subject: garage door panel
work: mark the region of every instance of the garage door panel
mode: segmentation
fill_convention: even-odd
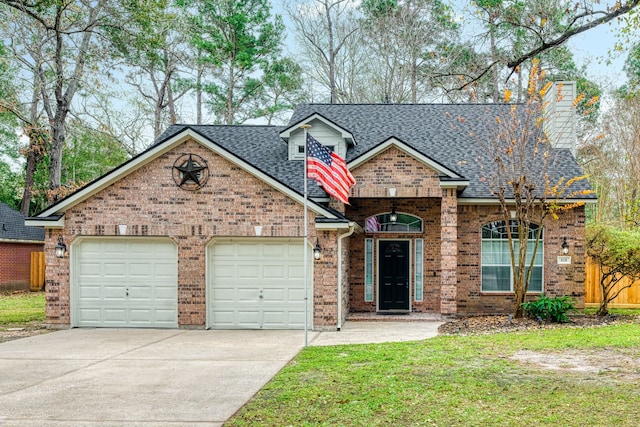
[[[249,245],[237,244],[231,252],[234,256],[234,258],[250,257],[253,258],[261,256],[262,247],[255,245]]]
[[[220,310],[215,312],[215,316],[212,320],[215,324],[219,325],[223,325],[225,327],[229,327],[235,324],[235,311],[226,311]]]
[[[281,259],[285,258],[289,258],[287,249],[285,245],[276,243],[272,244],[264,244],[262,247],[262,253],[263,257],[268,258],[277,258]]]
[[[305,294],[304,289],[288,289],[287,292],[287,298],[286,296],[287,301],[295,303],[303,303],[304,301]]]
[[[304,278],[304,269],[301,263],[300,265],[296,265],[288,266],[288,277],[294,279],[298,279],[303,280]]]
[[[167,287],[155,287],[154,294],[155,300],[160,301],[164,300],[169,301],[173,304],[175,304],[176,295],[175,293],[175,289]]]
[[[272,289],[264,289],[262,293],[264,302],[267,303],[274,302],[278,302],[280,303],[285,302],[286,304],[287,300],[286,296],[288,293],[285,289],[279,288],[274,288]]]
[[[244,264],[239,263],[236,268],[237,268],[237,277],[241,279],[258,279],[261,275],[261,268],[253,263],[249,264],[249,263]],[[232,277],[234,276],[229,276]]]
[[[74,310],[75,315],[74,326],[119,327],[177,327],[177,250],[175,244],[168,240],[142,238],[136,239],[108,239],[97,238],[82,240],[74,250],[77,255],[74,261],[75,281],[74,288],[75,296],[73,301],[76,306]]]
[[[211,291],[210,297],[215,300],[221,303],[230,302],[234,301],[235,297],[235,289],[231,288],[221,288],[219,289],[215,289]]]
[[[220,264],[216,266],[216,270],[211,272],[211,275],[212,273],[214,279],[218,279],[233,278],[236,274],[236,268],[233,266]]]
[[[139,300],[144,303],[147,303],[152,297],[152,286],[132,286],[128,288],[128,296],[129,300]],[[158,298],[153,298],[156,299]]]
[[[258,302],[260,298],[260,291],[256,288],[241,288],[236,291],[235,300],[239,303]]]
[[[157,266],[152,262],[128,262],[129,270],[128,272],[130,277],[143,277],[148,278],[152,277],[155,271],[155,267],[156,268],[163,264],[160,264]]]
[[[80,319],[84,322],[98,322],[100,321],[101,311],[100,309],[81,309],[83,310],[79,310],[79,315]]]
[[[106,300],[124,300],[126,296],[126,287],[122,286],[115,285],[106,285],[102,287],[102,297]]]
[[[263,276],[266,279],[283,279],[287,277],[285,273],[286,267],[285,265],[264,265]]]
[[[305,302],[303,254],[301,240],[262,239],[254,239],[214,242],[208,252],[208,261],[209,293],[207,298],[209,326],[215,328],[231,328],[300,329],[304,327],[304,306]]]
[[[241,328],[256,329],[260,328],[261,312],[256,309],[242,309],[237,311],[237,317],[236,321],[237,325]]]
[[[81,299],[98,299],[102,297],[102,288],[99,286],[85,286],[79,290],[79,295],[77,296]]]

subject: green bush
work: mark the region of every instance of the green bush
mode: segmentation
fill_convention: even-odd
[[[574,301],[570,297],[565,295],[560,297],[550,298],[542,293],[537,300],[521,304],[527,316],[557,323],[564,323],[568,322],[567,312],[571,310],[575,311]]]

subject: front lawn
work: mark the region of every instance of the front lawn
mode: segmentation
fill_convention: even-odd
[[[516,425],[591,426],[637,426],[640,413],[640,324],[634,323],[606,327],[553,329],[479,336],[442,336],[421,342],[306,348],[225,425],[232,426],[317,426],[512,426]]]
[[[0,328],[5,328],[24,325],[31,322],[41,322],[45,320],[45,299],[44,292],[23,292],[19,293],[0,293]]]

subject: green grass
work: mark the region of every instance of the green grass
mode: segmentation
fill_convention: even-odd
[[[13,327],[17,325],[23,325],[30,322],[45,320],[45,299],[44,292],[31,292],[29,293],[22,293],[0,294],[0,328]]]
[[[637,403],[640,398],[640,324],[625,324],[606,327],[580,329],[570,328],[481,336],[442,336],[421,342],[325,347],[311,347],[304,350],[225,425],[232,426],[504,426],[522,425],[601,426],[605,425],[637,426],[640,409]],[[624,373],[606,369],[593,373],[549,370],[537,365],[523,363],[512,358],[517,351],[522,349],[542,353],[552,360],[567,352],[601,357],[598,363],[605,363],[625,357],[629,358]]]

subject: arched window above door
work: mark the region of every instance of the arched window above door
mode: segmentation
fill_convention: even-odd
[[[407,213],[397,212],[389,212],[377,214],[366,218],[365,223],[365,232],[392,232],[396,233],[400,232],[407,233],[421,233],[423,230],[423,222],[421,218]],[[396,221],[392,221],[394,215]]]

